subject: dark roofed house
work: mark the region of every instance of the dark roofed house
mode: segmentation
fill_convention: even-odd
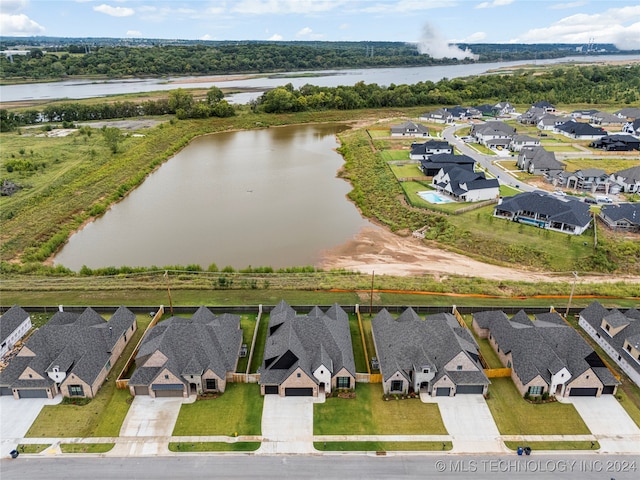
[[[504,122],[498,121],[489,121],[481,124],[474,124],[471,129],[470,134],[472,136],[480,143],[487,146],[498,146],[498,145],[506,147],[510,144],[512,136],[513,136],[517,130]]]
[[[119,307],[107,322],[91,308],[87,308],[80,314],[60,311],[55,314],[48,323],[31,335],[17,355],[11,359],[5,370],[0,373],[0,388],[4,394],[9,394],[17,398],[53,398],[59,393],[66,397],[94,397],[137,328],[134,314],[125,307]]]
[[[454,123],[454,118],[450,112],[443,108],[441,108],[433,111],[422,114],[419,118],[420,120],[425,121],[437,123]]]
[[[634,107],[625,107],[613,113],[621,118],[631,120],[640,119],[640,108]]]
[[[435,176],[443,168],[449,167],[454,165],[466,170],[473,172],[474,168],[475,160],[467,155],[457,155],[444,153],[442,154],[435,154],[426,159],[422,160],[419,167],[425,176]]]
[[[524,147],[535,147],[540,146],[540,142],[539,138],[532,137],[527,135],[514,135],[509,146],[510,150],[517,152],[521,151]]]
[[[623,204],[611,205],[603,205],[598,216],[607,226],[613,230],[627,231],[632,232],[640,232],[640,204],[636,203],[621,203]]]
[[[207,308],[201,305],[190,319],[175,316],[161,322],[152,328],[145,337],[136,356],[136,369],[129,381],[129,388],[132,395],[148,395],[152,397],[181,397],[186,398],[191,394],[199,394],[225,391],[228,376],[236,371],[242,340],[239,316],[230,314],[215,315]]]
[[[432,183],[436,190],[449,196],[457,200],[465,202],[472,202],[495,199],[499,196],[499,183],[496,178],[486,179],[484,173],[470,171],[454,165],[450,165],[442,168],[433,178]]]
[[[431,140],[423,143],[412,143],[409,157],[413,160],[420,160],[427,159],[433,155],[446,153],[447,154],[453,154],[453,148],[447,141]]]
[[[591,147],[596,148],[603,149],[607,151],[625,151],[640,150],[640,140],[630,135],[615,134],[606,136],[594,141],[590,144]]]
[[[511,376],[518,391],[524,396],[533,396],[546,394],[558,397],[581,396],[599,396],[603,394],[615,394],[619,382],[583,338],[555,312],[536,314],[533,322],[522,309],[511,320],[501,311],[478,312],[473,314],[472,327],[481,338],[487,338],[505,367],[512,369]]]
[[[607,135],[607,133],[602,127],[595,127],[589,124],[571,120],[556,126],[553,130],[570,138],[586,140],[595,140]]]
[[[0,318],[0,358],[10,351],[13,347],[31,328],[31,317],[24,309],[17,305],[14,305],[3,314]]]
[[[580,235],[589,227],[591,220],[589,205],[571,197],[561,197],[540,191],[526,192],[510,197],[502,198],[494,210],[494,216],[529,225],[575,235]]]
[[[399,125],[392,126],[390,130],[391,130],[391,136],[400,136],[423,137],[427,137],[429,134],[428,128],[423,125],[419,124],[410,121]]]
[[[616,185],[609,177],[604,170],[595,168],[579,170],[573,172],[564,172],[565,182],[567,188],[577,190],[589,191],[593,193],[600,191],[603,191],[609,193],[617,193],[615,190]]]
[[[616,115],[610,113],[604,112],[597,112],[592,115],[592,122],[596,125],[622,125],[625,121],[625,120]]]
[[[532,107],[542,109],[547,112],[551,112],[555,111],[555,106],[554,106],[550,103],[548,101],[542,100],[543,101],[539,101],[532,104]]]
[[[525,147],[520,150],[516,164],[521,169],[533,175],[542,175],[553,176],[564,170],[564,164],[557,160],[554,152],[547,151],[542,147],[539,146],[535,147]]]
[[[636,119],[628,122],[623,125],[622,131],[626,133],[628,133],[637,137],[640,136],[640,118]]]
[[[306,315],[298,315],[286,302],[281,301],[270,313],[267,337],[262,365],[259,370],[261,394],[276,394],[282,396],[317,396],[322,393],[329,393],[334,389],[355,389],[355,364],[352,347],[348,315],[339,305],[335,304],[323,313],[319,307],[315,307]]]
[[[406,394],[410,392],[423,392],[431,396],[453,396],[459,394],[482,394],[486,393],[489,382],[479,361],[479,347],[468,330],[460,326],[453,315],[446,313],[427,316],[425,320],[420,319],[413,309],[408,308],[395,320],[385,308],[379,312],[371,322],[373,339],[380,366],[384,394]]]
[[[636,385],[640,386],[640,312],[636,309],[631,309],[624,311],[616,309],[606,309],[597,300],[579,313],[579,324],[604,350],[620,367],[631,379]]]

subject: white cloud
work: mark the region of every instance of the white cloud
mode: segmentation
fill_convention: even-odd
[[[480,31],[474,33],[459,41],[459,43],[473,43],[478,42],[485,39],[487,35],[486,34],[485,32],[480,32]]]
[[[135,13],[134,9],[126,7],[115,7],[105,4],[101,4],[101,5],[93,7],[93,10],[102,13],[112,16],[117,17],[125,17],[134,15]]]
[[[494,1],[487,2],[483,2],[479,4],[475,7],[476,9],[493,8],[504,6],[511,4],[515,0],[492,0]]]
[[[6,14],[9,13],[16,13],[21,11],[27,8],[29,3],[28,0],[0,0],[0,5],[2,12]]]
[[[206,35],[203,35],[198,39],[203,40],[212,40],[212,38],[210,34],[204,34]]]
[[[140,31],[136,30],[129,30],[126,32],[126,36],[131,37],[141,37],[142,35],[142,33]]]
[[[296,33],[296,35],[297,37],[308,36],[311,34],[312,34],[312,29],[308,27],[304,27]]]
[[[346,30],[350,28],[350,25],[348,23],[344,23],[339,26],[340,31],[341,30]]]
[[[232,11],[236,13],[261,15],[264,14],[288,14],[297,13],[306,14],[331,11],[336,9],[344,5],[349,5],[350,1],[346,0],[241,0],[233,4]]]
[[[4,36],[25,36],[42,34],[45,30],[45,28],[36,22],[32,20],[27,16],[23,14],[12,15],[10,14],[0,13],[0,30]]]
[[[575,8],[585,5],[588,2],[582,1],[574,1],[576,2],[564,3],[558,3],[550,5],[548,8],[553,10],[557,10]]]
[[[270,38],[269,36],[268,40],[273,41],[279,41],[283,40],[283,36],[279,34],[275,33],[277,34],[273,34]]]
[[[459,2],[456,0],[399,0],[395,2],[387,2],[385,3],[379,2],[364,8],[360,8],[356,11],[366,13],[388,13],[413,12],[438,8],[451,7],[456,6]]]
[[[640,49],[640,5],[609,9],[601,13],[591,14],[577,14],[565,17],[547,27],[531,29],[516,39],[517,42],[540,43],[588,43],[592,38],[597,43],[612,43],[622,49]]]

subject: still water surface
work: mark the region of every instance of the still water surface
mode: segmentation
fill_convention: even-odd
[[[77,271],[83,265],[93,268],[109,266],[153,266],[199,264],[205,268],[215,262],[219,268],[229,265],[238,268],[269,265],[275,267],[316,264],[323,250],[342,244],[369,224],[345,196],[351,189],[350,183],[335,177],[344,160],[335,150],[339,145],[334,135],[347,127],[340,125],[303,125],[209,135],[196,139],[147,178],[143,184],[99,219],[72,236],[67,244],[55,258],[55,262]]]

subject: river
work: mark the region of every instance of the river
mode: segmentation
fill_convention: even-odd
[[[330,87],[353,85],[361,81],[367,84],[389,85],[413,84],[423,81],[431,81],[436,82],[444,78],[455,78],[481,74],[500,68],[510,68],[528,64],[544,65],[548,64],[574,62],[594,62],[638,60],[640,55],[626,55],[579,56],[540,60],[465,64],[465,65],[432,66],[401,68],[384,68],[291,72],[268,76],[247,76],[232,75],[209,77],[174,77],[139,79],[126,79],[98,81],[74,80],[57,82],[8,85],[0,87],[0,101],[5,102],[56,99],[80,99],[122,94],[172,90],[178,88],[208,88],[212,86],[228,89],[250,89],[251,91],[232,94],[226,97],[231,103],[247,103],[258,97],[266,90],[290,83],[297,88],[307,84]]]
[[[323,251],[344,243],[366,226],[372,226],[346,197],[351,184],[335,176],[344,161],[335,150],[339,145],[334,135],[347,127],[333,124],[292,126],[208,135],[196,139],[147,178],[144,183],[104,215],[73,235],[55,258],[55,262],[77,271],[84,265],[93,268],[112,266],[158,266],[198,264],[205,268],[214,262],[219,267],[271,266],[275,268],[317,264]]]

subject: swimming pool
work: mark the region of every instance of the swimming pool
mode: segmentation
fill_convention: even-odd
[[[421,198],[430,203],[435,204],[453,203],[454,200],[440,195],[434,192],[430,191],[421,191],[416,194]]]

